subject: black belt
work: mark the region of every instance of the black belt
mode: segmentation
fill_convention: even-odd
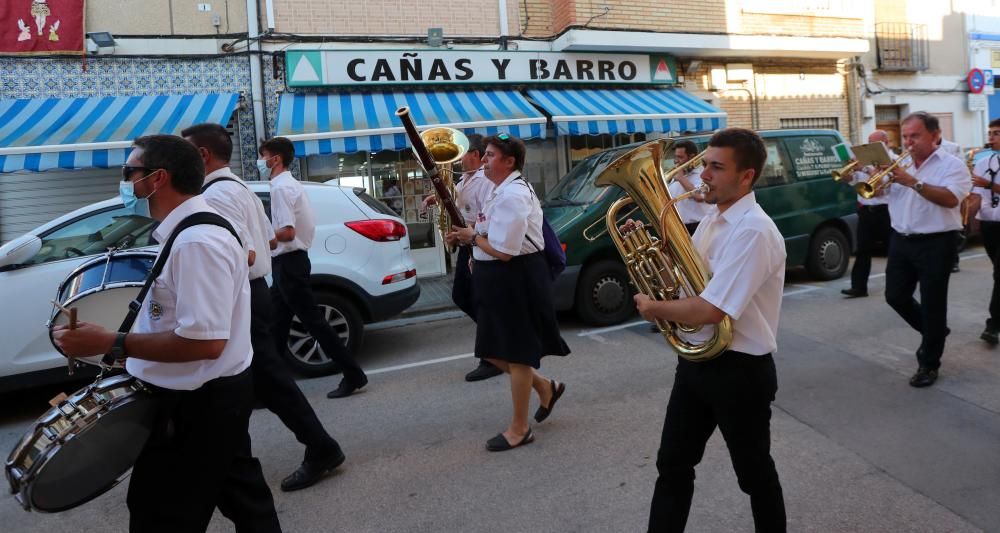
[[[889,205],[885,204],[875,204],[871,205],[867,204],[859,204],[859,209],[865,209],[872,210],[882,208],[887,209]]]
[[[153,392],[160,395],[185,395],[194,394],[211,391],[231,384],[247,378],[251,371],[249,367],[234,375],[219,377],[206,382],[196,389],[188,390],[171,389],[155,385],[147,382],[142,383]]]
[[[950,231],[930,233],[907,233],[895,232],[901,237],[908,240],[927,240],[952,235],[958,230],[950,230]]]

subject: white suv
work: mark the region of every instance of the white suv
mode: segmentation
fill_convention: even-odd
[[[58,287],[75,268],[114,247],[125,249],[148,248],[154,221],[127,215],[118,198],[89,205],[50,222],[0,247],[0,340],[0,392],[65,378],[66,360],[52,347],[46,325]],[[310,199],[316,220],[316,234],[310,254],[315,295],[330,322],[352,352],[357,354],[362,342],[364,324],[384,320],[401,312],[418,300],[419,288],[405,225],[389,208],[360,189],[305,182],[304,187]],[[333,373],[339,369],[295,320],[289,340],[288,362],[301,373],[313,376]],[[267,182],[248,182],[248,187],[269,207],[269,188]]]

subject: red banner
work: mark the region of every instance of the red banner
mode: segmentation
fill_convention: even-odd
[[[82,54],[84,50],[84,38],[85,0],[0,0],[0,53],[33,55],[46,54]]]

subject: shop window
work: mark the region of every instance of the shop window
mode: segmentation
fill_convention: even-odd
[[[436,211],[423,210],[423,198],[432,193],[433,188],[414,158],[410,150],[402,151],[382,151],[371,154],[370,159],[371,194],[397,213],[407,223],[412,249],[433,248],[437,239],[433,217]]]
[[[614,146],[614,140],[611,134],[603,134],[599,135],[576,135],[570,136],[570,160],[571,166],[574,166],[587,157]]]
[[[336,180],[332,183],[344,186],[363,186],[368,173],[368,157],[366,151],[348,154],[314,155],[306,157],[305,166],[305,174],[309,181],[324,182]]]

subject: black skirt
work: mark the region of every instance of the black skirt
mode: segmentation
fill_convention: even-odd
[[[492,358],[539,368],[541,356],[550,355],[564,356],[570,354],[570,349],[561,337],[552,301],[552,288],[547,264],[541,252],[514,257],[509,261],[475,261],[472,274],[476,306],[477,329],[476,333],[475,356],[479,358]]]

